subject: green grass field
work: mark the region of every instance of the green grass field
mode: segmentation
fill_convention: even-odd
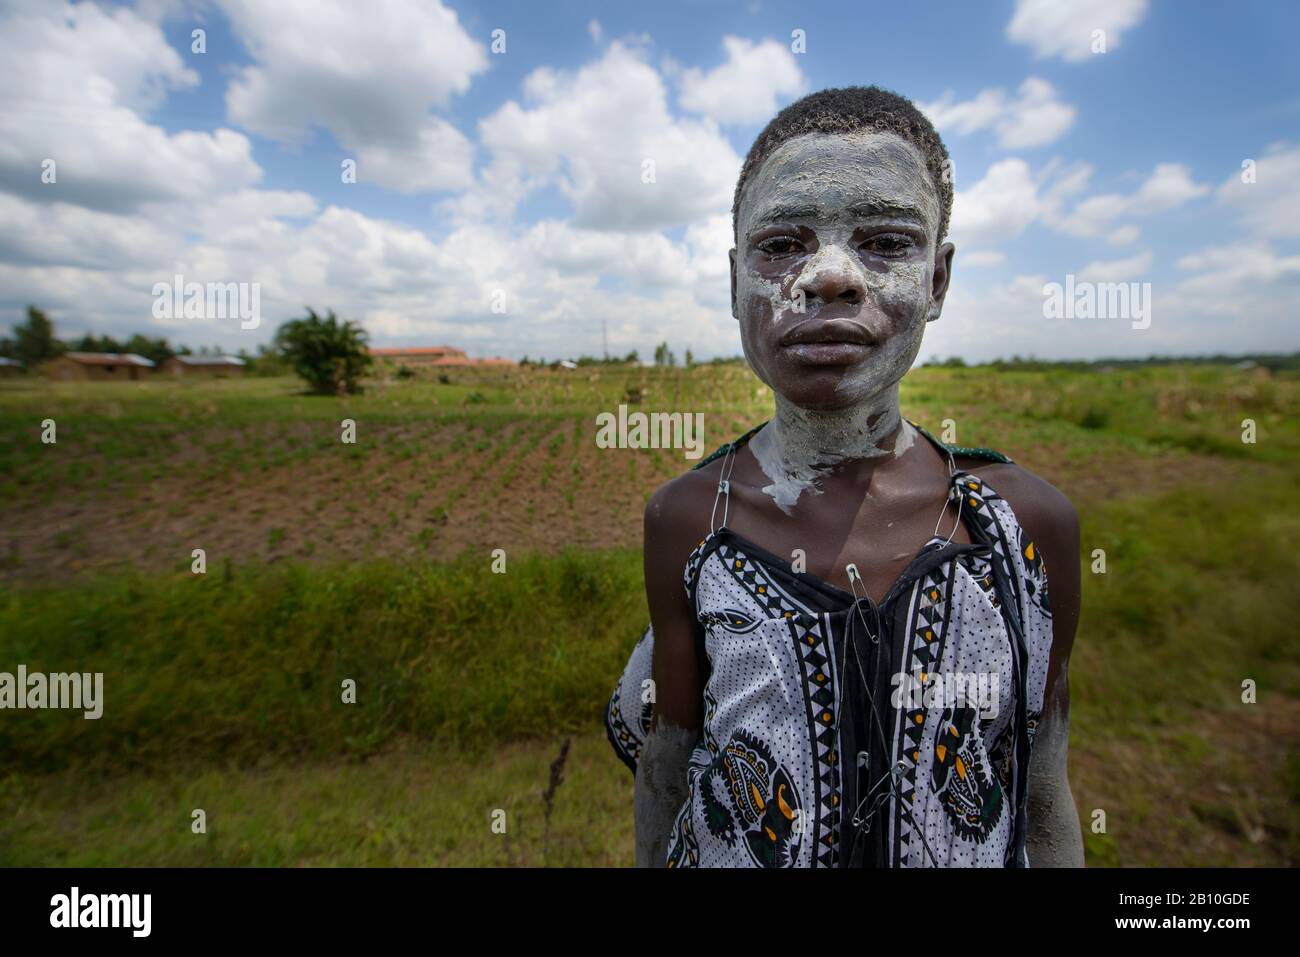
[[[291,379],[55,385],[28,379],[0,381],[0,671],[104,671],[106,704],[98,722],[64,711],[0,711],[0,864],[127,865],[628,865],[632,860],[631,777],[609,749],[601,729],[605,699],[646,619],[639,556],[641,508],[655,486],[691,465],[679,451],[598,450],[594,417],[641,392],[642,409],[703,411],[710,450],[766,418],[772,398],[742,366],[681,368],[482,369],[408,381],[378,380],[352,399],[304,397]],[[916,369],[903,384],[904,413],[937,434],[949,424],[959,444],[995,446],[1061,488],[1080,508],[1085,602],[1072,668],[1071,776],[1091,865],[1295,865],[1300,831],[1300,665],[1295,638],[1300,603],[1295,464],[1300,461],[1300,382],[1295,373],[1178,364],[1107,371]],[[206,575],[191,573],[193,549],[205,550]],[[1106,551],[1106,574],[1090,573],[1095,548]],[[506,574],[491,571],[493,549],[507,552]],[[343,419],[356,423],[356,444],[340,441]],[[207,833],[191,832],[193,810],[206,812]],[[55,420],[57,443],[41,443],[44,420]],[[1256,682],[1257,703],[1242,703],[1243,680]],[[356,682],[356,704],[341,701],[346,679]],[[1243,419],[1254,421],[1256,442],[1242,442]],[[1104,811],[1105,834],[1088,827]]]

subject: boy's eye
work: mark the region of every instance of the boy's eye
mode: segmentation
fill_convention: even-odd
[[[794,238],[786,236],[776,236],[764,240],[757,244],[757,249],[769,256],[778,257],[791,254],[802,249],[802,244]]]
[[[887,258],[898,258],[906,255],[915,244],[910,237],[900,234],[881,234],[870,238],[863,244],[863,248],[875,255]]]

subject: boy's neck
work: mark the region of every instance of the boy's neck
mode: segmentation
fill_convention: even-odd
[[[912,443],[916,431],[901,418],[897,384],[847,408],[822,411],[800,408],[777,394],[775,416],[749,443],[756,460],[772,484],[763,489],[787,515],[803,493],[821,494],[820,480],[834,470],[854,461],[874,468],[875,461],[902,454]]]

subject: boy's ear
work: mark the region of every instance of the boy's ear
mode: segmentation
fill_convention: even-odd
[[[951,271],[955,247],[950,241],[941,244],[936,248],[930,305],[926,321],[933,321],[939,318],[950,283]]]
[[[739,319],[738,314],[736,298],[736,262],[737,250],[733,247],[729,252],[731,309],[733,318]]]

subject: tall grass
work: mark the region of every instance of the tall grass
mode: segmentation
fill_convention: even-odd
[[[76,763],[125,769],[174,761],[226,759],[242,762],[277,756],[364,755],[408,734],[472,750],[514,738],[599,727],[603,703],[646,617],[638,553],[617,551],[566,553],[550,558],[508,555],[505,575],[490,572],[490,556],[443,565],[402,565],[382,561],[361,566],[215,569],[210,574],[105,578],[82,586],[0,592],[0,670],[104,672],[104,717],[85,721],[79,712],[45,710],[11,711],[0,725],[0,751],[9,770],[50,770]],[[342,703],[344,679],[356,681],[356,704]]]

